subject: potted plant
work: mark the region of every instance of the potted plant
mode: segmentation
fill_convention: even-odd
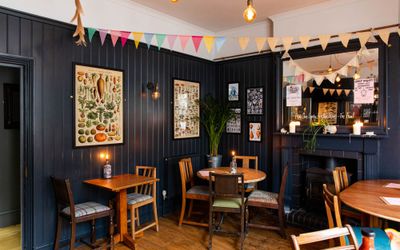
[[[304,149],[308,151],[315,151],[317,144],[317,134],[324,130],[329,125],[328,121],[324,119],[321,119],[315,122],[311,122],[308,127],[304,130],[303,135]]]
[[[216,99],[209,95],[204,99],[205,100],[200,102],[201,109],[201,113],[200,120],[203,125],[204,126],[209,138],[209,148],[210,152],[208,156],[207,154],[209,167],[216,167],[221,166],[222,159],[222,155],[219,155],[218,152],[219,145],[222,134],[225,129],[227,122],[235,116],[234,112],[229,108],[227,104],[219,103]]]

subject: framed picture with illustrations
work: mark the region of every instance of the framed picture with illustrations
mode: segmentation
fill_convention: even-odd
[[[239,101],[239,83],[228,83],[228,101]]]
[[[235,134],[240,134],[241,132],[241,108],[234,108],[230,109],[235,113],[235,116],[227,122],[226,127],[226,133]]]
[[[262,138],[262,123],[260,122],[249,122],[249,141],[252,142],[261,142]]]
[[[262,87],[256,87],[252,88],[247,88],[246,91],[246,110],[247,108],[246,114],[249,115],[263,115],[263,111],[264,101],[263,102],[264,96],[264,88]]]

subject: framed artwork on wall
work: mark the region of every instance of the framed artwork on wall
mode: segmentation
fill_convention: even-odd
[[[123,113],[123,88],[124,76],[122,70],[110,69],[78,64],[74,64],[74,142],[74,146],[77,147],[123,144],[124,140]]]
[[[226,133],[236,134],[240,134],[241,132],[241,108],[234,108],[230,109],[235,113],[235,116],[227,122],[226,127]]]
[[[262,138],[262,123],[260,122],[249,122],[249,141],[252,142],[261,142]]]
[[[246,93],[246,101],[247,115],[263,115],[263,109],[264,101],[263,103],[264,94],[263,87],[255,87],[253,88],[247,88]]]
[[[228,83],[228,101],[239,101],[239,83]]]
[[[199,118],[200,114],[200,83],[178,79],[173,79],[173,139],[181,139],[196,138],[200,137],[200,122]]]

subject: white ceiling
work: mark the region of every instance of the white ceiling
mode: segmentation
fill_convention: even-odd
[[[246,7],[246,0],[180,0],[176,3],[171,3],[170,0],[131,0],[133,1],[156,10],[193,24],[213,32],[219,32],[241,26],[246,24],[242,16],[243,11]],[[257,12],[257,18],[255,22],[264,21],[270,16],[289,11],[305,7],[319,3],[328,1],[330,0],[254,0],[254,4]]]

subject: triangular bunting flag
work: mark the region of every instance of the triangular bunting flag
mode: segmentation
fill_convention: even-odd
[[[325,50],[328,44],[331,37],[331,35],[320,35],[318,36],[323,50]]]
[[[165,40],[166,36],[166,34],[156,34],[156,38],[158,49],[159,50],[160,50]]]
[[[96,31],[96,29],[92,28],[87,28],[88,32],[88,37],[90,42],[91,42],[94,35]]]
[[[239,45],[241,49],[241,50],[245,50],[247,47],[250,39],[248,38],[250,37],[239,37],[238,39]]]
[[[310,94],[314,91],[315,87],[309,87],[309,90]]]
[[[341,89],[337,89],[336,92],[339,97],[342,93],[344,91]]]
[[[152,40],[154,35],[153,33],[144,33],[144,37],[147,44],[148,50],[152,44]]]
[[[368,32],[357,32],[356,34],[359,40],[361,48],[363,48],[367,42],[370,36],[371,36],[371,32],[367,31]]]
[[[347,97],[350,93],[352,91],[349,89],[345,89],[344,92]]]
[[[167,39],[169,46],[170,50],[172,50],[174,46],[177,36],[178,35],[167,35]]]
[[[355,56],[354,58],[350,60],[347,64],[347,66],[355,67],[359,67],[359,63],[358,56]]]
[[[296,80],[300,83],[304,83],[304,73],[296,76],[297,79]]]
[[[324,76],[322,75],[314,75],[313,77],[317,85],[320,86],[324,79]]]
[[[268,37],[267,40],[269,47],[271,51],[275,51],[278,41],[278,38],[274,37]]]
[[[332,73],[330,74],[329,74],[325,76],[327,80],[328,79],[333,85],[335,83],[336,75],[336,73]]]
[[[216,37],[215,39],[215,43],[217,52],[219,52],[219,51],[222,47],[224,44],[226,40],[226,38],[224,37]]]
[[[333,96],[336,90],[334,89],[329,89],[329,92],[331,96]]]
[[[281,58],[284,59],[290,58],[290,56],[288,52],[289,51],[285,51],[285,52],[282,56]]]
[[[257,47],[258,52],[261,52],[264,47],[265,44],[267,39],[264,37],[256,37],[255,39]]]
[[[303,93],[304,92],[306,91],[308,87],[306,86],[302,86]]]
[[[100,29],[98,30],[100,35],[101,40],[101,44],[103,45],[106,37],[108,33],[108,32],[109,31]]]
[[[142,38],[144,34],[143,32],[132,32],[133,37],[136,49],[137,47],[138,49],[139,43],[140,43]]]
[[[344,66],[340,69],[337,71],[337,74],[344,76],[348,76],[348,68],[346,64],[345,66]]]
[[[179,37],[182,50],[186,50],[185,49],[187,45],[188,39],[189,41],[190,36],[180,35]]]
[[[323,94],[326,95],[329,90],[330,89],[323,88],[322,91],[323,89]]]
[[[289,51],[292,45],[293,39],[293,37],[283,37],[282,39],[282,43],[284,47],[285,51]]]
[[[305,71],[299,66],[296,65],[295,68],[295,72],[294,70],[295,75],[305,74],[304,73]]]
[[[120,35],[122,47],[124,47],[127,41],[130,34],[130,32],[121,31],[120,33],[121,37]]]
[[[214,46],[215,38],[214,36],[205,36],[203,37],[205,46],[209,54],[211,52]]]
[[[120,31],[112,30],[111,29],[110,33],[113,46],[115,47],[116,44],[118,40],[120,35],[121,35]]]
[[[313,77],[310,73],[306,72],[303,72],[304,77],[303,81],[304,79],[304,82],[307,82],[313,78]]]
[[[196,52],[198,52],[199,47],[203,38],[203,36],[192,36],[192,41]]]
[[[311,37],[307,35],[305,36],[301,36],[300,35],[299,40],[304,49],[307,49],[309,42]]]
[[[343,34],[339,34],[339,38],[345,48],[347,48],[349,41],[352,35],[351,33],[341,33]]]
[[[378,30],[376,31],[382,40],[386,45],[389,45],[389,41],[390,31],[389,29],[381,29],[383,30]]]

